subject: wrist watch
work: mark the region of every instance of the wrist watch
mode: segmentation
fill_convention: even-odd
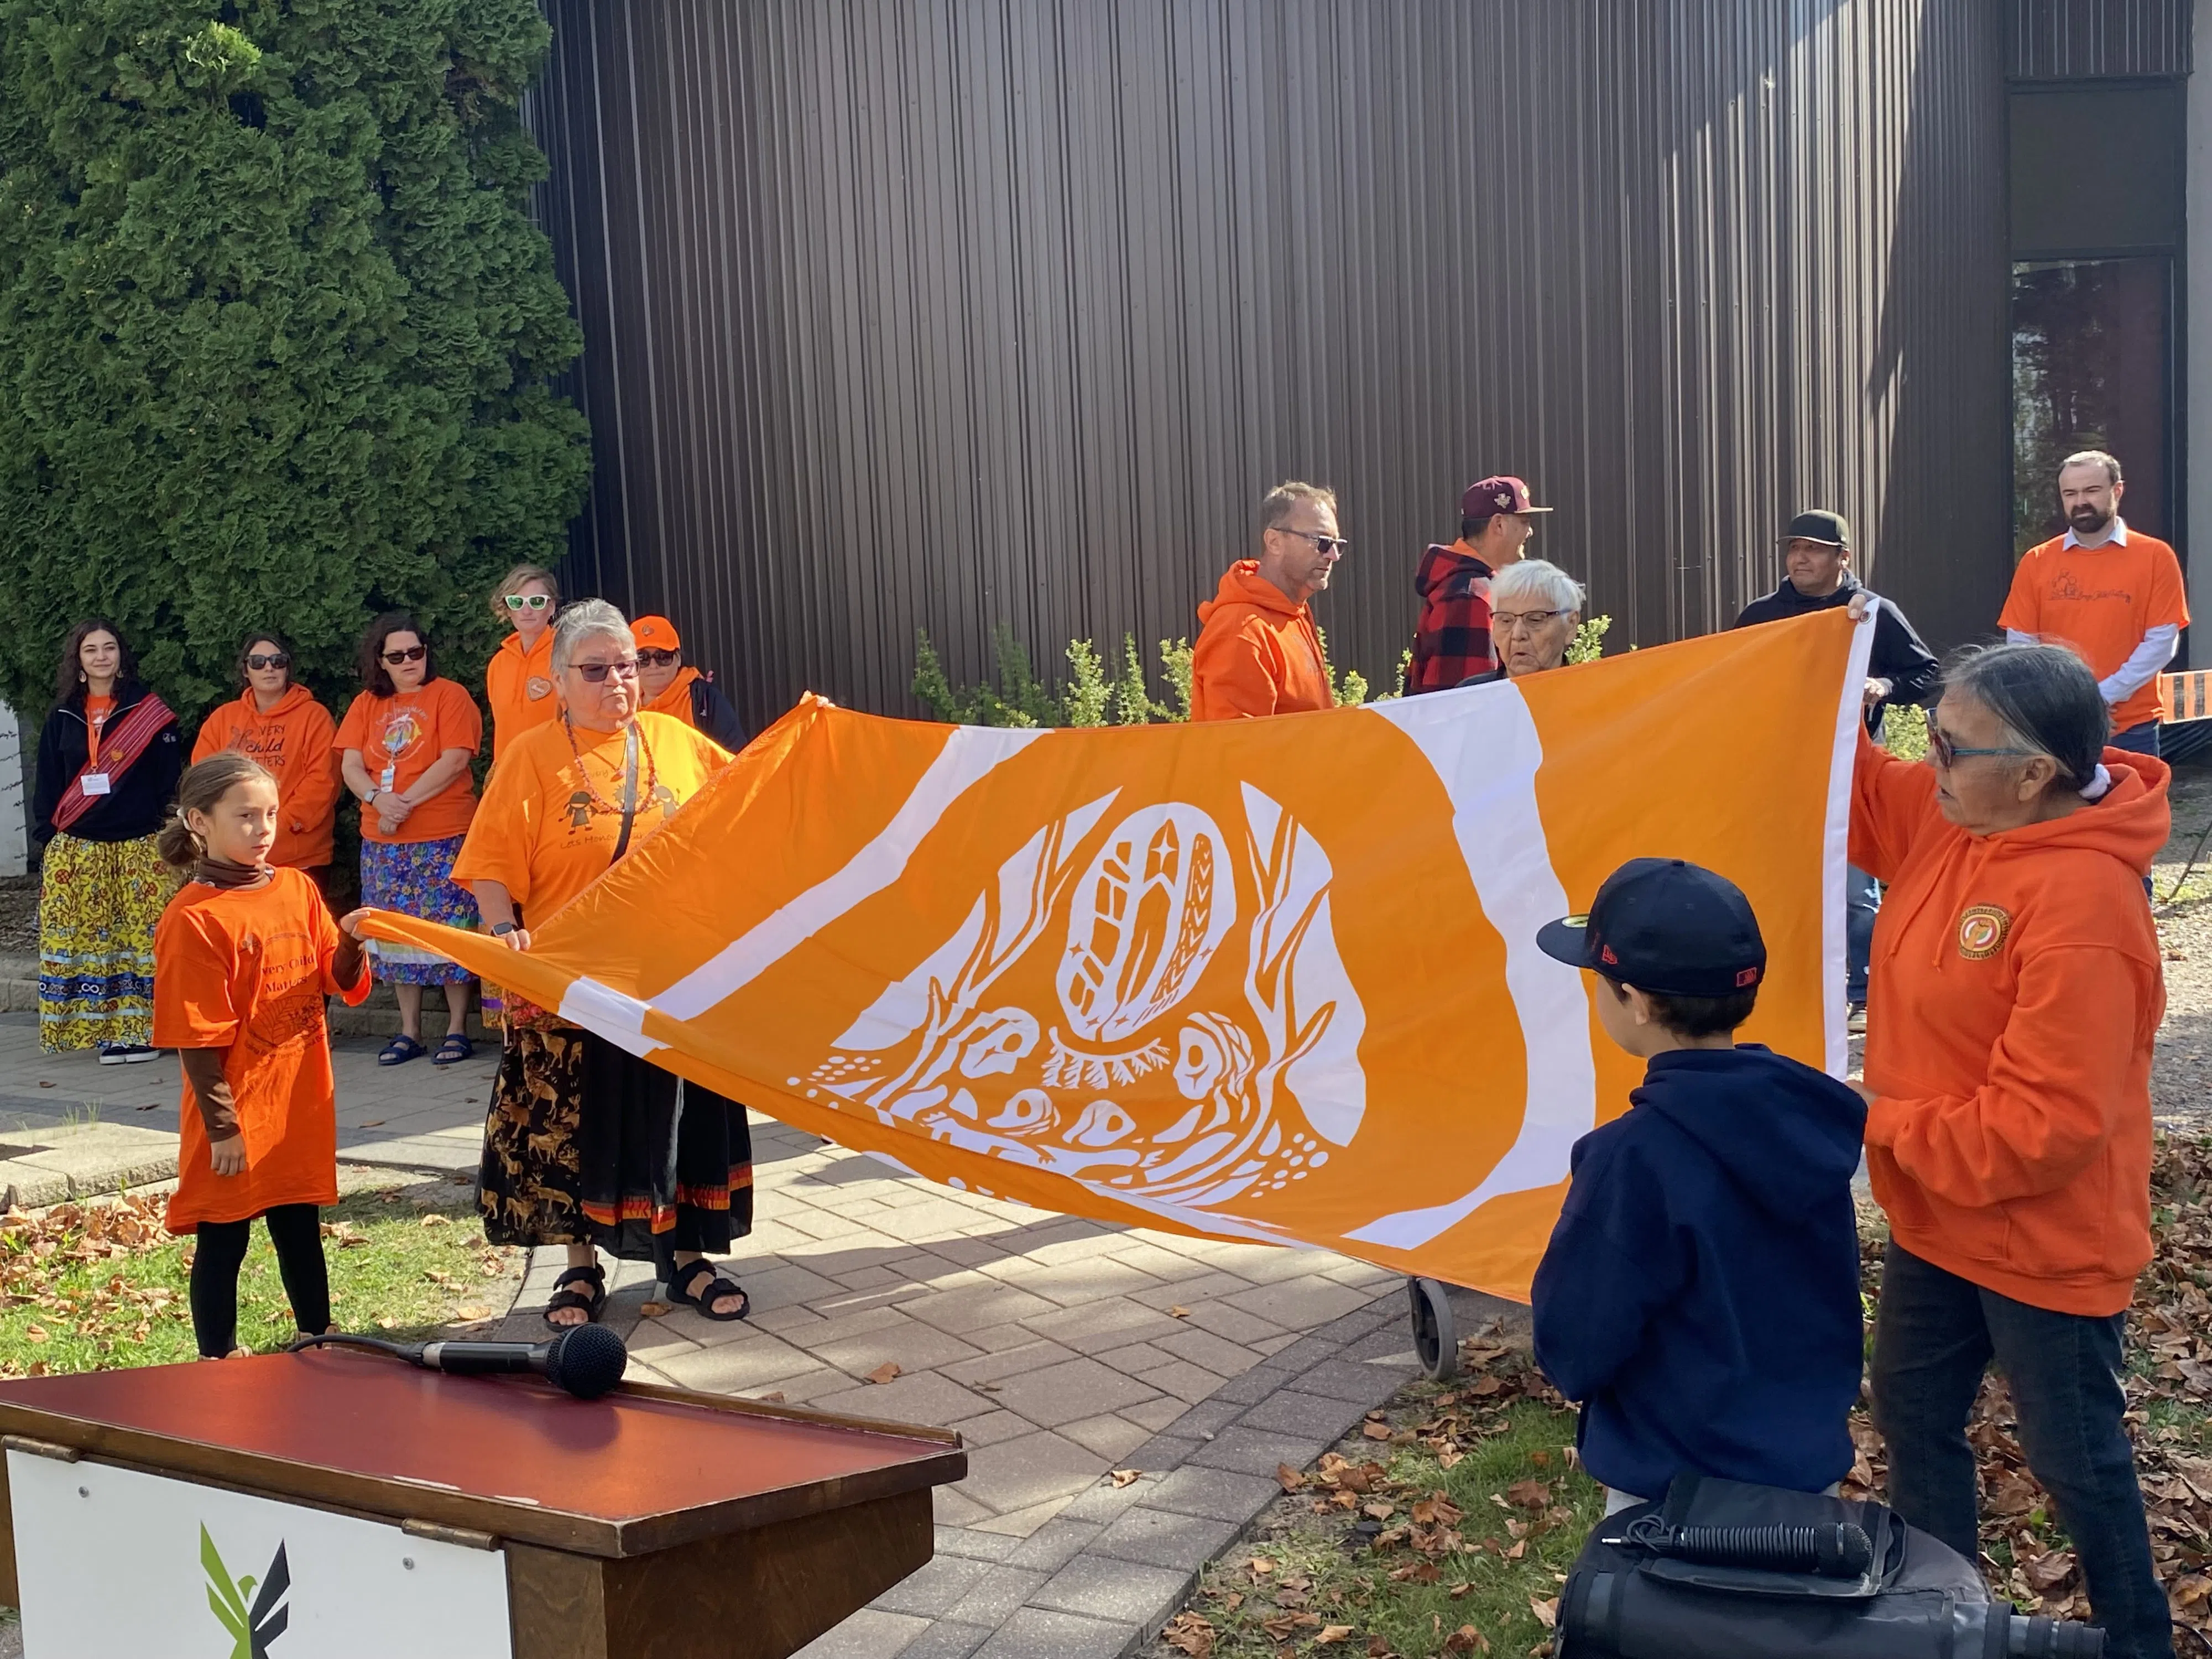
[[[494,924],[489,931],[493,937],[502,937],[517,930],[517,923],[511,921],[503,921]]]

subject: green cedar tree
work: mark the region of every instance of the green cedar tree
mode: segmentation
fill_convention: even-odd
[[[139,654],[143,676],[187,720],[233,691],[231,660],[248,626],[280,628],[301,653],[295,672],[342,713],[356,640],[371,614],[396,605],[417,611],[455,677],[475,686],[500,631],[484,600],[511,562],[557,559],[589,477],[584,418],[546,385],[581,349],[544,234],[527,218],[527,192],[546,163],[519,119],[519,101],[550,39],[532,0],[0,0],[0,605],[11,621],[0,652],[0,695],[36,720],[47,707],[58,642],[80,616],[111,616]]]

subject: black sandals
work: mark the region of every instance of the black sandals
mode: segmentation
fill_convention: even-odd
[[[723,1323],[746,1319],[750,1312],[750,1299],[744,1289],[716,1270],[704,1257],[675,1269],[675,1276],[666,1285],[672,1301],[691,1308],[707,1319]],[[732,1296],[744,1298],[743,1305],[733,1312],[714,1312],[714,1303]],[[684,1287],[696,1285],[702,1272],[708,1275],[709,1282],[696,1294]]]
[[[569,1328],[569,1322],[554,1320],[554,1314],[570,1310],[582,1310],[586,1315],[585,1322],[596,1322],[607,1300],[605,1270],[597,1264],[587,1267],[571,1267],[559,1276],[542,1315],[546,1323],[558,1329]],[[588,1285],[588,1291],[567,1288],[572,1285]]]

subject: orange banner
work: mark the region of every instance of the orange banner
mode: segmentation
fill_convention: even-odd
[[[1527,679],[1329,712],[1221,724],[1043,731],[948,727],[866,716],[808,697],[607,876],[534,929],[532,951],[380,912],[368,933],[434,950],[578,1024],[781,1120],[950,1185],[1109,1221],[1339,1250],[1389,1267],[1522,1298],[1561,1200],[1574,1139],[1623,1109],[1641,1069],[1596,1030],[1583,976],[1536,951],[1537,927],[1588,904],[1604,875],[1631,856],[1680,855],[1731,876],[1758,909],[1771,963],[1747,1038],[1842,1073],[1842,898],[1849,780],[1870,630],[1836,612],[1621,655]]]

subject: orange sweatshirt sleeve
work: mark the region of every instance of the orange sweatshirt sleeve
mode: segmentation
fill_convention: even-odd
[[[210,713],[199,729],[190,757],[189,764],[197,764],[219,752],[228,746],[232,732],[228,705],[222,705]]]
[[[306,834],[333,821],[342,785],[337,753],[333,746],[337,728],[329,713],[318,703],[308,706],[299,716],[301,739],[288,772],[287,781],[292,785],[284,805],[284,817],[295,834]]]
[[[1854,774],[1849,842],[1850,863],[1886,883],[1893,881],[1915,841],[1932,818],[1941,817],[1935,799],[1935,781],[1931,769],[1894,756],[1873,743],[1861,724]]]
[[[1900,1170],[1928,1191],[1960,1206],[1980,1207],[2054,1191],[2085,1170],[2114,1132],[2126,1099],[2120,1084],[2139,1041],[2143,1013],[2142,966],[2123,951],[2100,945],[2062,945],[2036,951],[2021,964],[2016,995],[2005,1030],[1992,1049],[1985,1083],[1969,1096],[1907,1099],[1882,1095],[1869,1108],[1865,1139],[1890,1152]]]
[[[1270,716],[1276,713],[1279,678],[1275,665],[1276,644],[1263,623],[1250,617],[1236,629],[1203,631],[1193,654],[1194,720]]]

